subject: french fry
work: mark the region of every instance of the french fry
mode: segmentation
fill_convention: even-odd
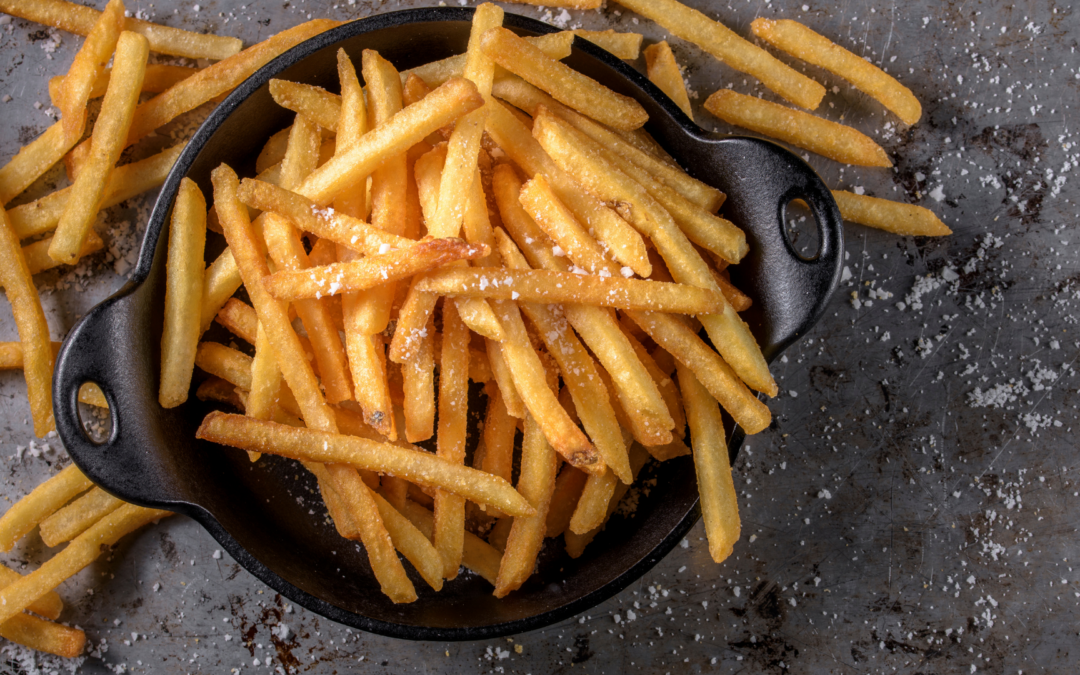
[[[367,255],[377,255],[383,247],[400,248],[411,246],[413,241],[375,228],[356,217],[331,209],[321,209],[313,202],[294,192],[257,179],[244,178],[238,193],[242,202],[248,206],[264,212],[273,212],[288,218],[301,230]]]
[[[542,174],[552,185],[559,197],[581,222],[585,223],[609,248],[618,261],[643,277],[648,277],[651,273],[646,246],[643,238],[629,223],[598,199],[587,192],[556,165],[532,136],[529,128],[515,118],[504,106],[492,104],[487,129],[501,149],[532,178],[536,174]]]
[[[139,33],[149,40],[151,51],[189,58],[219,60],[228,58],[241,50],[242,42],[238,38],[196,33],[160,25],[133,18],[127,18],[123,29]],[[0,12],[61,29],[78,35],[87,36],[101,15],[98,10],[63,0],[0,0]]]
[[[28,265],[2,206],[0,206],[0,283],[12,307],[12,311],[21,344],[23,369],[35,432],[38,437],[43,437],[55,428],[52,397],[52,380],[54,357],[49,338],[49,330],[37,290],[33,283]],[[5,550],[4,541],[0,534],[0,550]]]
[[[507,340],[502,343],[502,349],[513,378],[514,384],[532,418],[553,448],[570,464],[589,473],[601,473],[604,469],[604,462],[588,438],[569,417],[548,385],[544,368],[532,345],[517,306],[512,302],[501,300],[491,303],[507,333]]]
[[[22,253],[26,261],[27,267],[31,275],[36,275],[62,265],[48,255],[48,248],[51,244],[53,237],[48,237],[22,247]],[[87,237],[80,252],[80,258],[98,251],[104,247],[104,241],[92,230]]]
[[[76,537],[102,518],[119,508],[124,502],[101,489],[95,487],[54,513],[40,523],[39,532],[43,542],[50,547],[55,547]]]
[[[577,36],[594,44],[609,52],[621,60],[636,60],[640,54],[643,35],[638,33],[621,33],[613,30],[597,31],[577,29],[572,32]]]
[[[94,486],[73,463],[40,485],[8,509],[0,518],[0,551],[7,552],[26,534],[78,494]]]
[[[229,405],[238,410],[243,411],[247,408],[244,399],[241,395],[242,391],[232,384],[220,378],[211,376],[204,380],[196,390],[196,398],[201,401],[210,401],[223,403]]]
[[[148,64],[144,78],[142,89],[142,93],[160,93],[196,73],[200,69],[186,66],[162,64]],[[107,88],[111,75],[111,67],[106,66],[101,73],[92,84],[88,95],[89,99],[99,98],[103,96]],[[59,107],[60,99],[65,83],[65,76],[54,76],[49,81],[49,88],[50,98],[54,106]]]
[[[58,619],[63,609],[63,601],[57,593],[50,591],[32,603],[26,609],[48,619],[54,620]],[[22,574],[3,565],[0,565],[0,588],[6,586],[22,577]]]
[[[583,535],[602,525],[607,516],[607,510],[618,485],[626,485],[618,479],[612,471],[608,471],[600,475],[591,475],[585,483],[567,528],[570,533]]]
[[[435,402],[433,369],[434,365],[434,320],[430,317],[421,334],[413,338],[415,346],[409,359],[402,363],[402,373],[404,394],[403,405],[406,439],[410,442],[418,442],[428,439],[434,434]]]
[[[437,294],[431,293],[414,292],[413,288],[418,280],[414,279],[398,314],[394,335],[392,339],[388,356],[392,362],[403,364],[412,359],[420,345],[420,341],[431,332],[426,328],[438,298]]]
[[[558,469],[557,456],[543,434],[537,421],[531,415],[525,418],[524,440],[522,447],[521,470],[517,486],[518,491],[535,508],[535,514],[525,517],[515,517],[506,545],[493,595],[500,598],[517,589],[533,573],[546,531],[546,522]]]
[[[561,536],[567,529],[589,475],[569,465],[564,465],[558,475],[553,492],[546,521],[545,536],[549,538]]]
[[[183,178],[175,200],[169,232],[164,321],[162,336],[159,402],[165,408],[176,407],[187,400],[200,332],[200,313],[203,294],[204,268],[203,256],[206,234],[206,201],[197,185],[188,178]]]
[[[581,556],[587,546],[601,530],[605,526],[602,524],[585,534],[579,535],[568,529],[564,534],[567,554],[576,559]],[[649,461],[649,455],[642,446],[634,444],[630,450],[630,460],[632,472],[635,480],[642,467]],[[604,520],[604,524],[615,511],[630,486],[620,482],[615,487],[614,493],[609,502]]]
[[[236,298],[230,298],[216,315],[215,320],[235,335],[252,345],[256,342],[256,332],[258,320],[254,309],[246,303]]]
[[[288,147],[288,143],[291,132],[291,125],[272,135],[264,145],[259,155],[256,160],[256,173],[261,174],[269,169],[283,160]]]
[[[301,344],[291,324],[284,304],[267,293],[260,282],[270,274],[265,258],[252,229],[246,210],[237,198],[239,183],[237,176],[227,165],[220,165],[212,174],[215,202],[220,220],[262,327],[266,332],[284,378],[296,399],[305,423],[311,428],[334,434],[338,428],[335,416],[322,394],[314,374],[304,355]],[[370,562],[384,592],[395,602],[409,602],[415,599],[415,591],[394,551],[388,534],[377,512],[370,489],[364,484],[356,470],[338,463],[331,463],[327,468],[334,490],[342,500],[358,528]],[[260,448],[247,448],[255,452],[261,452]]]
[[[468,387],[469,331],[459,317],[454,302],[444,301],[442,310],[443,328],[442,352],[439,382],[437,450],[438,457],[455,465],[464,464],[468,417]],[[464,499],[455,494],[440,491],[435,494],[434,523],[434,543],[443,560],[443,575],[448,579],[456,578],[461,562],[463,547],[465,508]]]
[[[778,60],[763,49],[745,40],[719,22],[709,19],[706,15],[675,0],[616,0],[619,4],[655,22],[672,34],[695,44],[737,71],[746,73],[758,79],[768,88],[792,103],[811,110],[817,109],[825,93],[825,87]]]
[[[347,436],[305,428],[296,428],[227,413],[212,412],[203,420],[197,438],[236,448],[325,463],[349,464],[357,468],[393,475],[423,486],[449,491],[475,502],[493,506],[512,516],[526,516],[535,513],[535,509],[504,480],[463,465],[453,464],[424,451],[407,449],[391,444],[377,442],[354,436]]]
[[[648,79],[657,86],[693,121],[693,111],[682,75],[669,44],[665,40],[645,48],[645,54]]]
[[[726,435],[720,411],[711,395],[695,377],[691,368],[678,364],[678,378],[686,404],[702,513],[711,556],[715,562],[720,563],[731,554],[734,544],[739,538],[741,529],[735,488],[732,480],[728,449],[724,439]]]
[[[533,115],[543,105],[605,148],[619,155],[708,212],[717,212],[726,197],[721,191],[691,177],[675,164],[659,158],[612,130],[565,106],[520,78],[505,77],[497,80],[493,86],[493,94]]]
[[[409,70],[404,71],[400,74],[404,83],[413,75],[429,87],[437,87],[454,77],[463,77],[467,59],[467,55],[463,53],[438,61],[428,63]],[[574,36],[572,32],[564,31],[549,34],[526,38],[531,43],[554,60],[562,60],[571,54]]]
[[[731,283],[729,276],[722,272],[717,272],[714,276],[716,282],[724,296],[736,312],[742,312],[752,306],[752,299]]]
[[[416,569],[428,584],[436,591],[442,590],[443,582],[443,562],[439,553],[424,533],[380,494],[374,492],[374,497],[379,513],[396,548]]]
[[[488,405],[483,430],[483,439],[484,453],[482,467],[485,472],[498,476],[509,482],[511,480],[514,444],[517,428],[516,418],[510,415],[504,402],[502,390],[497,386],[489,389]]]
[[[534,325],[547,348],[558,364],[565,383],[564,393],[568,391],[586,431],[606,464],[622,481],[630,481],[630,474],[626,448],[607,390],[598,375],[595,362],[570,328],[564,316],[559,315],[556,308],[540,304],[523,302],[520,308]],[[496,233],[500,252],[505,264],[512,269],[526,269],[529,263],[500,228]]]
[[[123,536],[149,523],[170,515],[169,512],[140,507],[130,504],[125,504],[92,526],[72,541],[65,549],[58,553],[36,570],[0,590],[0,624],[6,622],[67,579],[91,563]]]
[[[662,347],[689,369],[693,371],[709,392],[748,434],[754,434],[766,428],[772,419],[768,408],[750,392],[720,355],[707,346],[685,323],[669,316],[660,314],[631,312],[627,315]]]
[[[543,7],[549,7],[588,10],[601,8],[602,0],[510,0],[508,1],[520,4],[539,5]]]
[[[246,391],[251,391],[251,371],[252,357],[237,350],[215,342],[199,342],[194,362],[201,370],[225,380]]]
[[[525,405],[514,383],[513,376],[506,358],[502,343],[488,339],[486,343],[486,348],[489,364],[492,370],[493,378],[502,394],[505,405],[509,414],[516,419],[524,419],[526,410]]]
[[[549,57],[531,44],[505,28],[497,28],[486,32],[481,39],[481,45],[484,51],[499,65],[552,95],[555,99],[601,122],[618,129],[631,130],[641,127],[648,119],[647,112],[633,99],[616,93],[592,79]]]
[[[773,46],[806,62],[825,69],[841,77],[880,102],[899,117],[905,124],[912,125],[918,121],[922,112],[922,106],[909,89],[866,59],[854,54],[798,22],[791,20],[771,20],[757,17],[750,25],[753,33]]]
[[[92,134],[90,152],[75,181],[65,211],[58,224],[49,251],[50,256],[62,263],[72,264],[77,261],[84,241],[100,207],[109,178],[124,147],[124,140],[130,127],[141,88],[149,48],[147,40],[137,33],[123,32],[117,42],[114,71]]]
[[[444,267],[423,277],[416,285],[419,290],[457,297],[487,298],[500,301],[513,300],[547,304],[566,303],[695,315],[720,311],[723,306],[720,293],[686,285],[609,276],[604,272],[597,274],[582,274],[545,270],[510,270],[487,268]]]
[[[207,330],[220,310],[239,288],[243,284],[233,253],[227,248],[207,267],[204,275],[202,304],[200,325],[202,334]]]
[[[270,79],[269,86],[271,95],[277,104],[307,118],[328,131],[336,132],[341,111],[341,97],[317,86],[278,79]]]
[[[433,239],[419,242],[406,249],[399,249],[349,262],[310,268],[302,271],[282,270],[274,273],[263,283],[266,290],[276,299],[291,301],[307,298],[318,298],[374,288],[388,281],[407,278],[436,268],[456,260],[469,260],[487,255],[491,251],[485,246],[473,246],[459,239]]]
[[[0,169],[0,206],[4,205],[20,194],[64,157],[78,139],[72,140],[63,133],[63,122],[56,122],[33,141],[22,147],[16,155]],[[82,118],[85,125],[85,110]]]
[[[338,193],[355,182],[359,177],[368,175],[388,158],[401,154],[436,130],[483,105],[484,100],[471,82],[457,77],[448,81],[418,103],[403,110],[382,126],[364,135],[346,152],[335,157],[322,166],[296,191],[320,205],[329,204]]]
[[[678,388],[672,378],[661,370],[648,352],[633,333],[639,327],[624,318],[621,323],[625,333],[636,354],[658,387],[674,422],[672,433],[675,439],[684,438],[686,430],[685,426],[686,421]]]
[[[467,530],[464,535],[462,564],[468,569],[478,574],[494,586],[497,577],[501,558],[501,554],[497,549]],[[404,513],[417,528],[429,539],[433,536],[433,515],[431,511],[411,499],[405,503]]]
[[[181,143],[143,160],[116,167],[109,177],[108,185],[101,203],[101,208],[108,208],[161,185],[185,146]],[[37,200],[12,208],[8,213],[13,230],[20,240],[45,234],[55,228],[65,210],[72,191],[70,186],[51,193]]]
[[[842,216],[847,221],[901,235],[920,236],[943,236],[951,234],[952,230],[941,221],[933,212],[926,208],[834,189],[832,193]]]
[[[81,137],[83,130],[83,115],[93,84],[102,73],[117,47],[117,43],[125,22],[125,8],[122,0],[110,0],[81,45],[65,78],[58,104],[65,135],[68,141],[74,143]]]
[[[17,614],[0,625],[0,637],[41,652],[53,654],[65,658],[75,658],[82,654],[85,648],[86,639],[84,631],[54,623],[23,614]]]
[[[852,128],[800,111],[754,97],[741,94],[729,89],[720,89],[706,100],[705,107],[708,111],[726,122],[793,145],[845,164],[875,167],[891,167],[892,163],[884,149],[867,136]]]

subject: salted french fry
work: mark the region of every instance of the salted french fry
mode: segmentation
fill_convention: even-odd
[[[291,220],[299,229],[348,248],[370,255],[378,254],[382,248],[403,248],[413,244],[411,240],[375,228],[356,217],[331,209],[321,209],[313,202],[294,192],[257,179],[244,178],[238,193],[242,202],[246,205],[264,212],[274,212]]]
[[[113,206],[161,185],[186,144],[181,143],[146,159],[116,167],[111,174],[100,208]],[[72,191],[70,186],[51,193],[37,200],[12,208],[8,213],[12,227],[20,240],[45,234],[55,228],[63,214]]]
[[[545,536],[549,538],[561,536],[567,529],[589,475],[569,465],[564,465],[556,480],[546,521]]]
[[[892,163],[884,149],[867,136],[853,128],[797,110],[751,96],[740,94],[729,89],[720,89],[706,100],[705,107],[708,111],[726,122],[793,145],[845,164],[875,167],[891,167]]]
[[[619,485],[625,485],[610,470],[600,475],[591,475],[585,483],[567,528],[570,533],[582,535],[602,525],[607,515],[608,506]]]
[[[556,308],[540,304],[522,302],[521,309],[534,325],[547,348],[558,364],[566,386],[564,393],[568,392],[585,429],[606,464],[622,481],[630,481],[630,474],[626,447],[605,386],[598,376],[596,364]],[[524,269],[529,266],[524,257],[505,233],[500,229],[495,232],[503,262],[511,269]]]
[[[622,130],[639,129],[649,118],[644,109],[633,99],[616,93],[592,79],[549,57],[531,44],[505,28],[497,28],[486,32],[481,39],[482,49],[499,65],[552,95],[555,99],[596,120]]]
[[[143,93],[160,93],[196,73],[200,69],[186,66],[162,64],[147,64],[142,90]],[[89,99],[99,98],[103,96],[107,88],[111,75],[111,67],[106,66],[93,83],[89,91]],[[59,107],[60,99],[65,83],[65,76],[54,76],[49,81],[49,88],[50,98],[54,106]]]
[[[187,400],[200,332],[199,320],[203,294],[204,268],[203,256],[206,234],[206,202],[197,185],[188,178],[183,178],[175,200],[169,232],[164,321],[162,336],[159,402],[165,408],[176,407]]]
[[[110,0],[80,47],[66,76],[58,103],[65,135],[69,141],[75,142],[81,137],[83,130],[83,115],[93,84],[102,73],[117,47],[117,43],[125,22],[125,8],[122,0]]]
[[[891,232],[895,234],[915,236],[943,236],[952,234],[952,230],[947,226],[930,210],[922,207],[840,190],[833,190],[832,194],[844,219],[850,222]]]
[[[85,651],[86,638],[83,630],[61,625],[23,614],[17,614],[0,625],[0,637],[40,652],[54,654],[61,657],[72,659],[81,655]]]
[[[331,159],[307,179],[297,192],[321,205],[329,204],[339,192],[355,183],[359,177],[368,175],[388,158],[401,154],[436,130],[483,105],[484,100],[470,81],[454,77],[418,103],[403,110],[384,125],[373,130],[363,136],[346,152]]]
[[[655,84],[693,121],[693,115],[692,108],[681,71],[676,61],[669,44],[665,40],[645,48],[645,54],[648,79]]]
[[[564,534],[567,554],[574,558],[580,557],[586,547],[605,526],[602,524],[585,534],[579,535],[568,529]],[[634,444],[630,450],[630,460],[632,472],[635,479],[643,466],[648,462],[649,455],[642,446]],[[616,486],[608,505],[604,523],[614,513],[630,486],[620,482]]]
[[[586,305],[686,314],[712,313],[722,309],[721,293],[686,285],[609,276],[604,272],[597,274],[582,274],[545,270],[508,270],[493,268],[475,268],[445,267],[425,275],[417,284],[417,289],[442,295],[542,303],[574,303]]]
[[[442,352],[439,382],[437,456],[452,464],[464,464],[468,417],[468,387],[469,331],[459,317],[454,302],[444,301],[442,310],[443,328]],[[434,543],[444,562],[443,575],[448,579],[456,578],[461,562],[463,547],[465,508],[464,499],[455,494],[440,491],[435,494],[434,523]]]
[[[431,62],[400,73],[404,83],[413,75],[429,87],[437,87],[454,77],[462,77],[464,73],[467,59],[467,55],[463,53],[438,61]],[[531,43],[547,55],[556,60],[564,59],[571,54],[574,36],[572,32],[564,31],[549,34],[526,38]]]
[[[424,451],[408,449],[355,436],[347,436],[305,428],[296,428],[227,413],[212,412],[203,420],[197,438],[236,448],[325,463],[349,464],[357,468],[398,476],[420,485],[452,492],[477,503],[491,505],[512,516],[529,516],[536,510],[504,480],[466,466],[453,464]]]
[[[443,585],[443,561],[438,551],[424,533],[386,499],[378,493],[373,494],[379,513],[396,548],[416,569],[424,579],[434,590],[439,591]]]
[[[77,261],[84,241],[97,215],[111,174],[123,149],[125,139],[131,124],[141,87],[149,48],[147,40],[137,33],[123,32],[117,42],[113,76],[103,101],[101,111],[95,123],[90,152],[75,181],[65,211],[58,224],[49,251],[50,256],[63,263],[72,264]]]
[[[697,379],[692,369],[678,364],[678,378],[686,404],[702,513],[711,556],[715,562],[720,563],[731,554],[734,544],[739,538],[741,529],[735,488],[732,480],[728,449],[725,440],[726,434],[719,408],[711,395]]]
[[[93,486],[92,482],[82,474],[76,466],[72,464],[41,484],[30,493],[10,507],[0,518],[0,551],[8,552],[19,539],[77,495]]]
[[[331,132],[336,132],[341,111],[341,97],[316,86],[278,79],[270,79],[269,90],[275,102],[285,108],[305,117]]]
[[[504,403],[509,414],[516,419],[524,419],[526,410],[525,405],[514,383],[513,376],[506,359],[502,343],[488,339],[486,343],[486,350],[493,377],[503,397]]]
[[[497,577],[501,558],[501,554],[498,550],[467,530],[464,535],[462,564],[468,569],[478,574],[494,586]],[[406,503],[403,512],[422,533],[429,539],[433,536],[434,518],[432,512],[425,507],[410,499]]]
[[[433,239],[419,242],[406,249],[399,249],[353,261],[312,268],[301,271],[283,270],[276,272],[265,281],[264,286],[272,296],[281,300],[293,301],[306,298],[318,298],[374,288],[388,281],[407,278],[439,267],[455,260],[469,260],[487,255],[490,250],[485,246],[473,246],[459,239]]]
[[[227,247],[207,268],[204,275],[202,307],[201,312],[201,332],[205,333],[219,311],[243,283],[233,253]]]
[[[43,542],[50,547],[55,547],[76,537],[102,518],[111,513],[124,504],[122,500],[114,497],[100,488],[95,487],[66,506],[60,509],[41,522],[39,531]]]
[[[742,38],[721,23],[710,19],[706,15],[675,0],[615,0],[621,5],[655,22],[674,35],[697,45],[737,71],[746,73],[756,78],[768,88],[792,103],[811,110],[817,109],[825,93],[825,87],[783,63],[761,48]]]
[[[654,446],[670,441],[673,422],[654,382],[638,359],[608,310],[589,306],[569,304],[563,308],[569,322],[614,380],[617,397],[626,408],[635,411],[635,437],[644,439]],[[514,197],[521,184],[514,171],[497,171],[494,178],[495,191],[504,223],[531,266],[564,272],[569,267],[567,262],[553,254],[554,244],[525,211]],[[560,242],[563,251],[578,248],[583,255],[574,261],[581,265],[595,265],[602,268],[603,261],[597,245],[572,220],[567,220],[559,230],[573,236]]]
[[[516,388],[531,416],[551,445],[570,464],[589,473],[601,473],[604,469],[604,462],[588,438],[569,417],[548,385],[544,367],[531,344],[523,321],[517,307],[513,302],[502,300],[491,303],[507,333],[507,340],[502,343],[502,348]]]
[[[402,372],[404,393],[403,410],[404,410],[406,439],[410,442],[418,442],[428,439],[434,434],[435,404],[433,371],[434,363],[434,319],[429,317],[427,326],[412,339],[415,343],[409,359],[402,363]]]
[[[149,40],[151,51],[194,59],[222,60],[236,54],[242,48],[242,41],[237,38],[197,33],[152,23],[132,17],[126,19],[123,29],[141,34]],[[0,11],[17,17],[58,28],[77,35],[88,36],[101,14],[98,10],[63,0],[0,0]]]
[[[35,433],[38,437],[43,437],[55,428],[52,401],[52,380],[54,356],[49,337],[49,330],[37,290],[33,283],[31,273],[4,210],[0,205],[0,283],[12,307],[13,316],[20,339],[24,373]],[[7,550],[11,547],[4,548],[4,538],[0,535],[0,550]]]
[[[922,106],[909,89],[866,59],[845,49],[800,23],[792,20],[773,20],[758,17],[750,24],[753,33],[773,46],[806,62],[824,69],[847,80],[860,90],[874,98],[896,114],[905,124],[912,125],[918,121],[922,112]]]
[[[6,622],[67,579],[91,563],[123,536],[149,523],[170,515],[167,511],[156,510],[125,504],[92,526],[76,538],[64,549],[36,570],[0,590],[0,624]]]
[[[64,134],[62,122],[56,122],[33,141],[22,147],[16,155],[0,169],[0,206],[6,204],[20,194],[64,157],[79,138],[71,139]],[[85,125],[85,110],[82,118]]]
[[[683,322],[666,315],[642,312],[632,312],[627,315],[678,361],[694,372],[709,392],[748,434],[757,433],[767,427],[771,420],[771,414],[767,406],[754,396],[740,380],[723,358],[702,341],[700,337]]]
[[[63,601],[57,593],[50,591],[28,606],[28,610],[48,619],[54,620],[58,619],[63,609]],[[0,565],[0,589],[21,578],[22,574],[3,565]]]
[[[396,326],[388,355],[391,361],[402,364],[412,359],[420,345],[422,339],[430,334],[427,327],[438,298],[436,294],[430,293],[414,292],[413,288],[417,282],[414,278],[404,302],[398,314]]]
[[[48,255],[48,248],[51,244],[53,237],[47,237],[22,247],[22,253],[26,261],[27,267],[31,275],[36,275],[62,265]],[[92,230],[87,237],[80,252],[80,258],[98,251],[104,247],[104,241]]]
[[[202,370],[210,374],[221,378],[246,391],[251,391],[251,369],[252,357],[228,346],[213,342],[200,342],[196,352],[194,364]]]
[[[524,440],[522,446],[521,469],[517,487],[519,493],[535,508],[535,514],[525,517],[515,517],[506,544],[495,587],[494,595],[500,598],[517,589],[532,575],[545,536],[547,516],[555,483],[558,466],[556,453],[548,443],[537,421],[530,415],[525,418]]]
[[[534,116],[541,104],[607,149],[646,171],[657,180],[709,212],[715,212],[723,203],[725,196],[721,191],[691,177],[675,164],[660,158],[636,145],[633,138],[625,138],[618,133],[565,106],[523,80],[511,76],[498,79],[493,86],[493,94]]]
[[[572,32],[577,36],[594,44],[609,52],[621,60],[636,60],[640,54],[643,35],[638,33],[621,33],[613,30],[597,31],[577,29]]]
[[[652,273],[644,239],[628,222],[596,197],[587,192],[556,165],[532,136],[529,128],[515,118],[504,106],[492,104],[487,129],[501,149],[531,177],[540,173],[549,181],[559,197],[582,223],[586,223],[591,231],[604,242],[618,261],[643,277],[647,277]]]

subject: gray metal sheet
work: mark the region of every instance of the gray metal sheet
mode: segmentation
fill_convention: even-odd
[[[290,606],[234,564],[195,523],[178,517],[131,537],[59,589],[69,605],[64,619],[85,628],[94,650],[74,665],[0,646],[0,672],[407,672],[513,672],[994,673],[1073,672],[1080,651],[1076,452],[1078,339],[1074,310],[1080,295],[1075,225],[1078,161],[1075,109],[1080,108],[1080,19],[1070,4],[967,2],[691,2],[746,36],[755,16],[796,18],[895,73],[924,102],[924,120],[905,130],[878,105],[831,76],[812,73],[831,88],[821,112],[878,138],[896,162],[895,170],[859,169],[808,158],[829,184],[930,206],[956,231],[946,240],[917,240],[849,226],[849,276],[820,326],[775,366],[782,394],[770,403],[777,424],[749,442],[736,467],[744,535],[732,558],[719,567],[710,561],[700,525],[657,569],[614,599],[561,625],[507,639],[458,644],[410,643],[357,633]],[[65,70],[82,39],[14,19],[0,25],[0,156],[6,158],[52,123],[46,81]],[[409,2],[223,1],[130,1],[129,9],[166,24],[239,36],[248,44],[314,15],[345,19],[422,4]],[[112,208],[102,223],[111,247],[75,273],[43,275],[45,305],[57,340],[93,304],[121,286],[152,199]],[[59,443],[33,439],[21,377],[0,374],[0,495],[13,502],[65,462]],[[762,88],[675,38],[674,51],[687,68],[698,118],[705,126],[731,131],[700,109],[707,95],[722,85],[757,94]],[[569,12],[508,5],[509,10],[576,26],[641,31],[652,41],[665,33],[610,2],[602,12]],[[33,568],[50,555],[35,533],[2,560]],[[0,302],[0,339],[16,339],[6,300]]]

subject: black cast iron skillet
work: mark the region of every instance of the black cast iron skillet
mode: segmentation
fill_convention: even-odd
[[[160,408],[157,398],[167,236],[162,236],[182,177],[189,176],[211,196],[210,170],[226,161],[242,175],[253,175],[253,162],[266,138],[292,123],[292,114],[272,103],[267,83],[274,76],[337,90],[335,53],[342,46],[357,63],[364,48],[374,49],[403,69],[465,51],[473,10],[432,8],[386,14],[344,25],[307,41],[273,61],[236,89],[198,130],[167,179],[152,214],[132,281],[91,311],[69,334],[58,359],[54,383],[57,429],[73,460],[94,482],[125,501],[184,513],[199,522],[247,570],[289,599],[335,621],[371,632],[407,639],[468,640],[518,633],[546,626],[590,608],[626,587],[662,559],[700,518],[694,470],[690,457],[669,461],[656,469],[657,487],[641,501],[633,518],[614,518],[581,558],[571,561],[554,542],[544,548],[536,575],[509,598],[495,600],[486,581],[467,573],[436,594],[410,570],[421,598],[409,605],[394,605],[381,594],[362,550],[322,521],[324,510],[309,478],[295,463],[268,456],[252,465],[245,454],[194,440],[195,429],[208,409],[195,399],[172,411]],[[639,73],[591,44],[578,40],[568,65],[641,102],[651,117],[647,129],[687,171],[729,195],[723,213],[747,231],[751,254],[732,271],[737,284],[754,298],[746,317],[770,361],[816,323],[838,281],[843,249],[841,219],[827,188],[804,162],[771,142],[706,134]],[[821,250],[813,260],[799,258],[784,233],[784,207],[796,197],[807,201],[817,222]],[[89,440],[80,423],[76,393],[84,382],[97,382],[109,402],[112,430],[100,445]],[[504,24],[523,34],[553,33],[554,27],[508,13]],[[743,440],[737,429],[729,438],[733,458]]]

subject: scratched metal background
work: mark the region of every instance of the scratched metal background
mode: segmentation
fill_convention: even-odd
[[[957,232],[945,240],[901,238],[854,226],[848,228],[849,276],[822,323],[775,368],[783,394],[771,403],[776,423],[749,443],[736,468],[745,534],[733,557],[720,567],[710,562],[700,526],[653,572],[612,600],[562,625],[508,639],[458,644],[409,643],[356,633],[288,605],[235,565],[195,523],[180,518],[138,533],[60,589],[69,606],[65,619],[86,629],[94,651],[73,665],[0,647],[0,672],[390,672],[1053,673],[1074,672],[1080,660],[1076,453],[1077,381],[1072,366],[1080,348],[1073,314],[1080,291],[1075,229],[1078,161],[1075,112],[1080,106],[1080,19],[1071,5],[1056,2],[888,1],[823,3],[818,1],[692,2],[745,35],[755,16],[797,18],[898,75],[924,101],[924,120],[904,130],[875,103],[828,75],[812,73],[831,88],[820,113],[874,134],[897,162],[895,171],[848,168],[814,157],[809,159],[829,184],[928,205]],[[6,158],[51,123],[46,80],[64,71],[82,39],[16,20],[0,24],[0,157]],[[422,3],[339,0],[201,0],[198,13],[190,0],[131,1],[128,8],[170,25],[240,36],[249,44],[312,16],[354,18]],[[60,338],[82,312],[123,284],[126,260],[152,201],[122,204],[105,217],[111,248],[77,273],[42,275],[54,338]],[[21,376],[0,373],[0,493],[6,503],[20,497],[67,460],[56,442],[32,441]],[[674,39],[675,54],[687,66],[699,121],[726,130],[700,108],[706,96],[721,85],[758,94],[754,83]],[[587,27],[641,31],[652,41],[664,33],[609,2],[603,12],[571,12],[510,5],[513,11]],[[3,560],[33,567],[49,556],[35,533]],[[0,339],[15,339],[7,306],[0,308]]]

